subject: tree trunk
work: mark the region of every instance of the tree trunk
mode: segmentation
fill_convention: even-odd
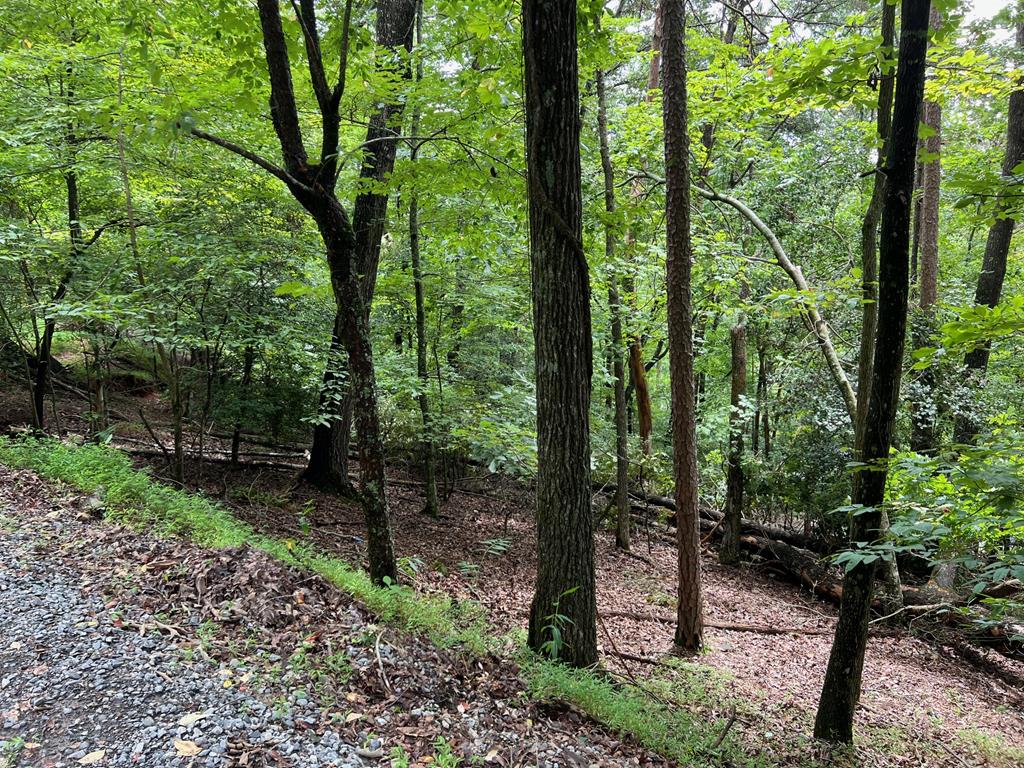
[[[369,574],[374,584],[397,583],[398,575],[393,545],[386,491],[386,472],[385,453],[381,434],[369,322],[360,276],[354,269],[354,236],[343,209],[334,197],[327,197],[319,202],[314,215],[326,247],[333,288],[341,321],[337,327],[340,342],[347,355],[348,389],[353,400],[356,428],[359,441],[360,498],[363,508],[366,528]]]
[[[975,304],[994,308],[1000,300],[1007,267],[1007,258],[1016,220],[1008,214],[1012,199],[1000,195],[996,202],[994,223],[990,227],[975,295]],[[1020,81],[1009,97],[1006,149],[1002,170],[1003,178],[1011,176],[1014,168],[1024,161],[1024,81]],[[982,344],[966,355],[967,384],[972,389],[980,384],[986,372],[990,353],[989,344]],[[979,430],[978,418],[966,410],[956,418],[955,442],[966,444],[973,442]],[[1024,51],[1024,3],[1018,3],[1017,10],[1016,44],[1018,51]]]
[[[616,244],[614,224],[609,220],[604,227],[606,268],[608,273],[608,299],[611,318],[611,364],[613,378],[616,470],[616,490],[614,500],[614,507],[616,511],[616,546],[623,551],[630,551],[631,535],[630,505],[628,497],[629,468],[625,386],[625,371],[623,347],[622,309],[618,286],[618,271],[615,261],[615,248]],[[610,218],[616,209],[614,176],[608,139],[607,108],[604,73],[599,70],[596,75],[596,82],[598,98],[598,127],[604,189],[605,210]]]
[[[241,396],[243,404],[247,402],[251,383],[252,373],[255,357],[255,351],[250,343],[244,349],[243,372],[241,383]],[[241,438],[241,419],[236,419],[233,430],[231,440],[231,463],[236,465],[239,461],[239,457]]]
[[[528,631],[528,647],[582,668],[597,663],[593,518],[590,493],[589,411],[591,390],[592,352],[589,275],[582,245],[582,209],[579,136],[580,128],[575,0],[523,0],[523,36],[531,266],[535,347],[538,461],[537,492],[538,567]]]
[[[348,444],[351,431],[351,411],[342,406],[346,401],[347,387],[343,346],[341,340],[342,314],[336,312],[328,358],[323,374],[318,403],[318,414],[320,419],[314,427],[309,461],[299,477],[314,486],[346,495],[353,495],[354,491],[348,477]]]
[[[851,537],[855,543],[869,543],[878,539],[890,447],[897,409],[905,338],[909,281],[910,225],[919,114],[923,93],[930,0],[903,0],[897,79],[880,242],[878,320],[868,412],[862,436],[862,461],[869,467],[855,475],[853,501],[863,509],[852,517]],[[817,713],[814,736],[834,742],[852,742],[854,712],[859,699],[876,562],[855,564],[845,575],[839,618]]]
[[[878,313],[877,298],[877,281],[878,277],[877,246],[878,227],[883,205],[886,181],[883,167],[887,156],[892,116],[892,106],[894,87],[894,73],[882,71],[880,75],[876,116],[877,139],[879,143],[871,197],[862,223],[861,240],[862,294],[863,309],[858,366],[857,390],[857,408],[854,429],[857,436],[862,432],[869,397]],[[882,0],[880,32],[883,51],[891,51],[894,45],[895,33],[895,5],[886,0]]]
[[[302,476],[314,484],[337,488],[343,492],[351,492],[348,477],[348,460],[353,408],[357,398],[348,388],[343,388],[340,401],[334,410],[325,411],[330,417],[326,424],[315,430],[310,462]],[[356,197],[351,224],[355,234],[355,265],[362,280],[365,311],[368,318],[372,307],[387,211],[388,193],[361,191]],[[360,174],[360,183],[375,187],[386,181],[393,171],[397,150],[397,142],[389,139],[400,134],[399,124],[406,101],[401,98],[382,105],[370,119],[364,144],[365,152]],[[377,43],[384,51],[385,59],[376,64],[383,71],[400,71],[405,78],[412,73],[397,57],[399,47],[411,52],[418,0],[377,0]],[[324,383],[328,381],[328,371],[324,372]],[[335,326],[344,321],[336,317]],[[333,373],[332,379],[337,380],[339,374]]]
[[[920,230],[919,293],[919,313],[912,324],[912,338],[915,349],[926,347],[934,330],[935,320],[935,306],[938,297],[939,217],[941,173],[941,104],[928,100],[923,103],[922,121],[931,133],[921,142],[928,159],[921,164],[922,181]],[[936,450],[938,439],[938,413],[934,370],[930,367],[920,372],[908,388],[912,426],[910,446],[913,451],[929,454]],[[941,27],[941,14],[934,6],[931,11],[930,26],[933,36]]]
[[[428,392],[430,388],[427,354],[426,322],[423,271],[421,263],[418,197],[414,190],[409,205],[409,235],[410,257],[414,283],[415,311],[415,327],[417,362],[417,372],[419,383],[418,403],[420,408],[422,423],[421,452],[423,456],[425,488],[425,500],[424,513],[436,517],[439,513],[436,472],[437,460]],[[422,4],[417,2],[416,26],[417,34],[416,44],[420,46],[422,39]],[[413,113],[411,133],[415,137],[419,132],[420,115],[418,106]],[[414,144],[409,160],[414,164],[418,156],[419,144]],[[422,63],[418,63],[416,76],[417,82],[422,79]]]
[[[723,538],[719,556],[722,563],[735,564],[740,558],[739,540],[741,532],[744,488],[743,457],[743,438],[745,426],[742,410],[746,391],[747,364],[745,327],[742,319],[730,330],[731,362],[731,405],[729,419],[729,437],[726,508],[723,523]]]
[[[677,509],[678,573],[677,624],[674,641],[681,652],[698,652],[703,644],[703,610],[701,588],[695,398],[693,362],[693,330],[691,288],[690,190],[689,143],[687,133],[687,75],[685,55],[685,5],[683,0],[662,0],[664,39],[662,49],[664,72],[663,111],[666,181],[666,279],[672,408],[673,462]]]
[[[653,424],[652,406],[647,378],[647,370],[644,364],[643,342],[639,334],[630,334],[628,361],[632,386],[635,394],[637,411],[637,427],[640,437],[641,449],[645,457],[650,457],[652,452]],[[663,0],[656,0],[651,41],[651,59],[649,65],[645,101],[650,102],[654,97],[659,85],[660,76],[663,17]],[[627,300],[633,310],[637,311],[635,277],[630,274],[625,281],[624,288]],[[633,183],[631,194],[636,198],[644,193],[642,183],[638,180]],[[632,232],[626,231],[627,248],[633,243]]]
[[[67,208],[70,244],[68,267],[62,275],[50,303],[57,304],[66,296],[76,262],[85,248],[80,217],[80,209],[77,173],[72,169],[64,174],[65,185],[67,194]],[[34,383],[32,388],[33,424],[34,428],[42,432],[46,427],[45,404],[46,391],[50,384],[49,378],[50,374],[52,342],[56,327],[56,319],[48,316],[44,322],[44,328],[37,347]]]

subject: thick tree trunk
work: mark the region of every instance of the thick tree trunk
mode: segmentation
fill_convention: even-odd
[[[923,103],[922,122],[931,133],[921,143],[928,158],[921,165],[921,196],[919,283],[919,312],[912,324],[912,338],[915,349],[927,347],[935,325],[935,307],[938,297],[939,238],[939,216],[941,173],[941,126],[942,110],[939,102],[927,100]],[[920,372],[908,388],[912,426],[910,448],[919,453],[933,453],[938,446],[938,411],[934,370],[930,367]],[[940,29],[942,15],[934,6],[931,11],[930,26],[933,35]]]
[[[852,518],[851,537],[854,542],[870,543],[878,539],[887,473],[886,468],[898,403],[905,337],[909,283],[910,225],[919,114],[923,91],[930,0],[903,0],[897,79],[880,242],[879,275],[879,318],[868,412],[862,437],[862,459],[868,469],[856,473],[853,501],[864,508]],[[857,564],[845,574],[839,618],[815,723],[815,737],[836,742],[852,741],[854,712],[859,699],[876,562]]]
[[[348,442],[351,431],[350,410],[345,409],[347,387],[344,357],[345,353],[341,340],[342,313],[336,312],[328,358],[322,378],[318,406],[319,420],[314,428],[309,460],[300,477],[305,481],[319,488],[351,496],[354,492],[348,477]]]
[[[611,366],[613,379],[616,470],[616,490],[614,500],[614,507],[616,511],[616,546],[623,551],[630,551],[631,528],[630,507],[628,496],[629,468],[623,337],[622,309],[618,286],[618,271],[615,262],[616,242],[614,224],[609,220],[605,225],[605,254],[608,284],[608,298],[611,321]],[[598,126],[604,190],[605,210],[610,217],[616,210],[614,175],[608,138],[607,107],[604,74],[600,69],[596,75],[598,102]]]
[[[666,186],[666,279],[672,408],[673,462],[677,509],[678,569],[677,624],[674,641],[681,652],[698,652],[703,644],[703,605],[701,584],[695,401],[693,360],[694,356],[691,290],[690,188],[687,88],[685,50],[685,5],[683,0],[662,0],[663,30],[662,60],[664,69],[663,110]]]
[[[1011,200],[1002,197],[997,200],[995,208],[995,220],[990,227],[975,295],[975,304],[995,307],[1000,300],[1007,267],[1007,260],[1015,223],[1008,210]],[[1009,177],[1017,166],[1024,161],[1024,80],[1009,96],[1006,146],[1002,172],[1004,178]],[[971,389],[979,386],[985,375],[989,361],[990,349],[989,344],[982,344],[967,354],[965,361],[967,386]],[[979,422],[975,415],[969,412],[965,412],[957,417],[955,427],[955,439],[957,443],[966,444],[973,442],[979,430]],[[1016,30],[1016,47],[1024,53],[1024,3],[1018,3],[1017,10],[1019,15]]]
[[[723,521],[723,537],[720,552],[720,561],[726,564],[735,564],[740,559],[739,540],[741,531],[744,488],[744,476],[742,462],[745,425],[742,411],[744,398],[746,394],[747,364],[745,327],[742,319],[730,330],[731,364],[731,396],[730,403],[726,509]]]
[[[354,238],[345,214],[335,199],[327,198],[321,201],[316,219],[326,246],[333,287],[341,320],[338,326],[339,340],[347,356],[348,385],[353,401],[359,448],[360,499],[363,507],[367,536],[368,563],[371,580],[376,584],[397,583],[398,575],[391,532],[386,490],[386,464],[380,425],[368,314],[366,310],[362,281],[354,270]]]
[[[523,42],[525,73],[527,158],[536,379],[538,461],[537,492],[538,563],[535,592],[530,613],[528,643],[531,648],[581,668],[597,663],[593,517],[591,509],[589,411],[591,390],[592,352],[589,275],[582,245],[582,209],[579,138],[580,132],[576,22],[576,2],[563,0],[523,0]]]

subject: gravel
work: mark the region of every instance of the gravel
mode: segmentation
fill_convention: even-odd
[[[4,532],[0,546],[0,615],[5,620],[0,645],[0,765],[16,753],[18,766],[159,766],[286,765],[349,768],[366,765],[354,746],[342,742],[336,732],[295,731],[295,719],[317,723],[320,715],[307,700],[296,701],[287,716],[233,684],[245,671],[189,660],[166,638],[117,628],[115,616],[96,598],[83,594],[77,575],[41,546],[38,534],[27,531]]]

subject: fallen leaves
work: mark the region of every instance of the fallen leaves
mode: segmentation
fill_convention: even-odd
[[[99,763],[105,757],[106,751],[102,749],[90,752],[77,761],[81,765],[93,765]]]
[[[195,742],[190,740],[175,739],[174,744],[175,750],[180,757],[192,757],[197,755],[201,752],[203,748]]]
[[[188,727],[193,725],[203,719],[208,717],[208,713],[191,713],[183,716],[178,720],[178,725]]]

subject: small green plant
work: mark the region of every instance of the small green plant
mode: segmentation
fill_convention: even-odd
[[[564,639],[564,628],[574,623],[567,615],[559,613],[560,600],[578,591],[578,587],[572,587],[561,594],[553,603],[553,612],[544,617],[545,624],[542,629],[543,633],[548,639],[541,644],[541,652],[551,659],[557,661],[565,644]]]
[[[455,753],[453,747],[444,737],[438,736],[433,745],[435,751],[431,764],[437,768],[460,768],[463,763],[463,759]],[[411,758],[404,748],[400,746],[392,747],[390,754],[391,768],[411,768]]]
[[[313,499],[308,499],[298,513],[298,521],[300,529],[304,537],[309,537],[312,529],[312,525],[311,521],[315,510],[315,503]]]
[[[476,578],[480,572],[480,567],[478,564],[467,561],[461,561],[458,565],[459,572],[463,577],[471,579]]]
[[[7,741],[0,742],[0,768],[17,768],[22,753],[25,747],[25,740],[20,737],[15,737]]]
[[[451,744],[444,738],[439,736],[434,743],[435,752],[434,761],[434,765],[438,768],[459,768],[462,764],[462,758],[455,754]]]
[[[397,563],[400,573],[411,579],[418,575],[425,565],[425,561],[420,556],[408,556],[399,558]]]
[[[505,554],[510,547],[512,542],[509,538],[498,538],[488,539],[481,542],[482,547],[485,554],[495,556],[499,556]]]

